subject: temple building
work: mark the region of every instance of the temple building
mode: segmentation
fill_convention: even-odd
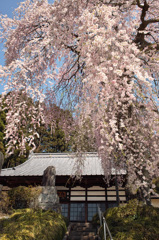
[[[60,202],[62,209],[62,214],[70,220],[71,222],[75,221],[82,222],[86,221],[91,221],[94,214],[97,213],[98,204],[103,211],[107,208],[111,207],[116,206],[120,203],[126,202],[126,196],[124,186],[124,181],[123,182],[123,186],[118,186],[116,179],[116,175],[121,175],[124,180],[126,175],[126,170],[122,169],[118,173],[113,168],[109,185],[107,184],[105,180],[100,158],[98,157],[97,153],[85,153],[83,163],[78,168],[77,163],[77,156],[72,153],[43,153],[39,154],[31,154],[28,160],[22,164],[16,167],[12,168],[2,169],[0,177],[0,183],[4,186],[10,187],[23,186],[36,186],[41,185],[44,170],[49,166],[54,166],[56,170],[56,181],[55,183]],[[82,173],[81,177],[77,180],[74,176],[76,175],[78,169]]]

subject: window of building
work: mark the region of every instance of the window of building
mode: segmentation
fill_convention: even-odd
[[[68,218],[68,204],[61,204],[61,208],[62,208],[61,212],[64,217]]]
[[[108,202],[107,205],[108,203],[108,208],[117,207],[118,206],[117,202]]]
[[[85,221],[85,203],[71,203],[70,206],[70,221]]]
[[[93,217],[97,212],[98,214],[98,205],[103,213],[104,212],[106,208],[105,205],[105,203],[88,203],[88,221],[91,221]]]

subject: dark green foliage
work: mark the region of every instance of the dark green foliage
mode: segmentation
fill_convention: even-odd
[[[159,240],[159,209],[157,208],[151,207],[153,206],[140,205],[137,200],[130,200],[129,203],[123,206],[108,209],[105,215],[106,220],[111,232],[113,239],[114,240]],[[103,227],[101,227],[100,231],[100,235],[103,240]]]
[[[6,157],[5,160],[3,167],[4,168],[13,167],[21,164],[25,162],[27,159],[29,155],[29,151],[30,147],[28,146],[26,146],[26,151],[25,155],[21,155],[20,152],[20,148],[15,150],[14,153],[15,154],[12,154]]]
[[[2,213],[8,214],[10,210],[10,200],[7,192],[1,191],[0,194],[0,214],[4,214]]]
[[[21,210],[16,210],[14,214],[8,219],[1,219],[0,222],[0,239],[3,240],[54,240],[62,240],[64,235],[66,231],[66,224],[61,214],[57,213],[53,211],[44,211],[40,210],[25,209]]]
[[[53,133],[50,126],[47,129],[46,126],[41,126],[38,130],[40,137],[41,138],[37,139],[37,147],[35,151],[36,152],[55,153],[62,152],[66,152],[70,150],[70,141],[67,141],[66,138],[65,134],[61,127],[60,128],[59,124],[58,120],[56,120],[56,124],[54,128]]]
[[[10,207],[13,209],[20,209],[27,208],[29,207],[31,202],[33,202],[36,197],[40,194],[41,190],[40,188],[32,187],[34,188],[30,187],[18,186],[20,187],[13,188],[8,192]]]
[[[93,129],[92,124],[90,119],[86,119],[82,126],[76,126],[76,128],[74,132],[73,139],[73,152],[79,151],[79,149],[82,152],[96,152],[97,150],[97,146],[94,134],[93,133]],[[80,146],[80,149],[79,148]]]
[[[100,227],[100,221],[98,213],[94,215],[91,222],[92,226],[97,229]]]
[[[155,187],[156,185],[155,189],[156,193],[158,193],[159,195],[159,178],[156,178],[154,181]]]
[[[41,125],[37,130],[40,137],[36,139],[36,144],[37,148],[36,148],[35,152],[43,152],[47,153],[48,152],[52,153],[65,152],[71,151],[72,139],[72,126],[74,122],[72,115],[69,110],[66,110],[62,109],[54,104],[50,102],[44,102],[43,105],[45,121],[45,124],[41,124]]]
[[[12,208],[17,209],[21,209],[29,207],[30,200],[31,196],[31,192],[29,188],[21,186],[19,186],[19,187],[11,189],[8,193],[10,199],[10,203],[12,207]]]

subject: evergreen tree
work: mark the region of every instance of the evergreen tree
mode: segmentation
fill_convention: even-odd
[[[40,137],[36,139],[36,147],[37,145],[35,152],[48,152],[52,153],[63,152],[67,152],[72,150],[73,134],[72,128],[71,127],[74,123],[73,118],[69,110],[64,110],[53,104],[49,102],[45,102],[43,108],[44,108],[44,112],[45,124],[41,124],[39,128],[37,129],[39,136]],[[70,132],[66,132],[66,130],[70,127],[71,131]]]
[[[51,128],[49,125],[47,129],[46,126],[41,126],[39,129],[39,138],[38,140],[37,138],[38,146],[35,151],[35,152],[56,153],[61,152],[65,152],[70,150],[70,146],[69,141],[67,143],[64,131],[60,128],[58,120],[56,120],[56,124],[55,128],[53,132],[51,132]]]

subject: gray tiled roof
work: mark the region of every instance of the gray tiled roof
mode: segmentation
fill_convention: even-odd
[[[101,161],[97,154],[98,153],[86,153],[82,162],[81,167],[77,167],[77,157],[75,154],[59,153],[35,153],[37,154],[32,154],[27,161],[20,165],[14,168],[2,169],[0,176],[42,176],[45,169],[49,166],[54,166],[56,170],[56,175],[62,176],[66,175],[68,176],[75,175],[77,170],[81,169],[82,175],[104,175],[104,173],[101,165]],[[126,174],[125,170],[121,170],[119,174]],[[116,170],[112,169],[112,174],[114,174]]]

